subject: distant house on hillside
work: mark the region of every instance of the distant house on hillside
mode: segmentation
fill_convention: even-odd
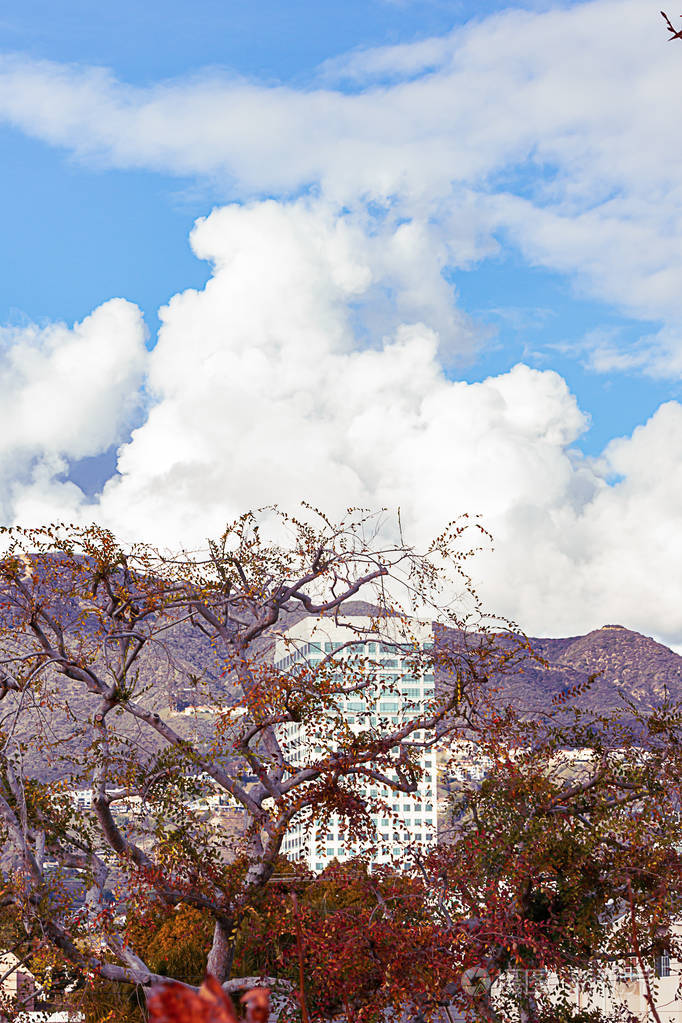
[[[12,1005],[17,1005],[27,1010],[32,1010],[34,1005],[35,979],[33,975],[17,956],[8,951],[0,954],[0,998]]]
[[[84,1014],[78,1011],[61,1010],[53,1013],[41,1011],[32,1011],[21,1013],[14,1019],[14,1023],[84,1023],[85,1019]]]
[[[84,1014],[77,1010],[61,1010],[55,1011],[35,1009],[36,993],[35,977],[16,955],[8,951],[0,954],[0,1018],[0,1023],[4,1023],[7,1018],[3,1013],[3,1005],[14,1023],[84,1023]],[[16,1008],[21,1010],[15,1015]]]

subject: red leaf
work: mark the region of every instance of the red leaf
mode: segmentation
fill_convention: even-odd
[[[237,1017],[231,999],[222,989],[215,977],[207,975],[198,993],[179,983],[172,982],[154,987],[148,1001],[149,1017],[150,1023],[237,1023]]]

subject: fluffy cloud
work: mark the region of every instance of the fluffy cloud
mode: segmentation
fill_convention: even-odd
[[[679,468],[682,451],[682,406],[674,401],[662,405],[646,424],[636,429],[631,437],[614,440],[607,447],[600,462],[572,475],[562,502],[534,502],[530,497],[526,506],[519,504],[497,531],[498,549],[491,564],[497,564],[491,573],[482,565],[485,595],[496,606],[505,606],[522,621],[534,621],[536,631],[557,632],[582,629],[610,620],[625,623],[679,645],[682,632],[679,593],[679,566],[682,562],[682,543],[676,523],[682,511],[682,479]]]
[[[372,349],[357,332],[357,311],[385,281],[386,251],[400,242],[401,226],[375,247],[347,216],[334,215],[326,203],[301,201],[285,205],[273,201],[219,209],[196,227],[192,240],[196,253],[214,264],[214,274],[204,290],[177,294],[162,314],[162,329],[150,360],[148,386],[156,404],[119,455],[120,474],[104,491],[101,511],[126,531],[134,520],[165,525],[167,541],[202,539],[209,522],[214,530],[246,504],[291,503],[303,497],[341,509],[350,502],[399,504],[423,532],[441,525],[444,510],[475,509],[499,515],[535,488],[561,494],[571,461],[564,453],[554,465],[551,453],[564,452],[586,423],[560,376],[518,367],[506,376],[471,385],[446,379],[438,355],[438,336],[430,325],[404,322]],[[468,344],[468,332],[451,326],[453,344]]]
[[[0,518],[30,521],[75,513],[84,497],[75,485],[59,479],[67,472],[70,461],[98,454],[123,438],[141,402],[140,389],[146,355],[144,326],[139,310],[127,301],[113,298],[71,329],[61,324],[1,329],[0,334]]]
[[[682,508],[682,407],[670,402],[631,437],[612,442],[598,461],[584,459],[572,448],[587,421],[560,375],[519,365],[507,373],[472,385],[447,378],[441,366],[436,333],[424,323],[402,324],[378,346],[369,349],[358,336],[352,307],[368,299],[383,264],[350,219],[332,213],[327,203],[302,201],[289,204],[270,202],[220,208],[197,226],[192,239],[196,252],[213,263],[215,272],[205,289],[176,295],[165,310],[159,340],[150,358],[149,385],[154,407],[120,452],[118,477],[110,481],[93,513],[121,533],[150,535],[171,545],[199,544],[246,508],[274,501],[291,508],[303,497],[337,513],[350,503],[401,508],[406,529],[420,542],[461,511],[479,513],[496,538],[495,553],[481,558],[475,573],[487,606],[516,618],[529,632],[578,632],[615,619],[679,642],[682,634],[679,582],[671,568],[682,556],[675,530]]]
[[[486,605],[517,620],[531,633],[585,630],[614,619],[680,643],[682,615],[675,565],[682,559],[682,544],[676,531],[682,508],[682,406],[669,402],[630,437],[612,441],[599,461],[586,460],[572,448],[587,421],[560,375],[523,366],[476,384],[449,379],[443,370],[437,332],[428,323],[393,316],[393,328],[369,348],[366,327],[396,275],[409,277],[402,225],[386,227],[381,238],[370,237],[355,217],[322,200],[272,201],[220,208],[196,226],[191,240],[197,255],[213,264],[213,275],[204,289],[177,294],[163,311],[158,343],[147,357],[139,311],[124,300],[111,300],[71,330],[61,326],[5,332],[0,384],[3,446],[0,462],[4,517],[28,524],[59,518],[97,519],[129,538],[143,536],[172,546],[201,544],[243,509],[272,502],[291,508],[303,497],[337,513],[350,503],[401,508],[404,525],[419,543],[460,512],[479,513],[496,538],[495,552],[481,557],[474,572]],[[129,440],[119,448],[118,472],[94,501],[63,477],[71,460],[102,452],[121,439],[134,414],[144,365],[148,408]],[[466,351],[471,341],[468,325],[441,307],[451,349]],[[437,291],[438,255],[429,268]],[[414,243],[415,269],[424,251]]]

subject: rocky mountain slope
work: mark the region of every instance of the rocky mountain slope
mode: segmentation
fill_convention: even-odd
[[[682,700],[682,657],[651,638],[618,625],[606,625],[583,636],[556,639],[530,638],[531,647],[541,659],[538,663],[528,658],[520,672],[500,681],[500,693],[520,710],[534,712],[550,705],[553,697],[563,691],[587,683],[591,675],[597,675],[589,689],[580,698],[580,704],[594,711],[612,711],[623,707],[623,696],[643,711],[658,703],[667,695],[674,700]]]
[[[511,704],[524,715],[535,715],[551,708],[553,697],[586,683],[592,674],[597,676],[590,687],[579,696],[579,704],[589,710],[606,713],[624,709],[624,698],[644,712],[667,695],[682,702],[682,657],[651,638],[617,625],[606,625],[583,636],[556,639],[530,638],[536,657],[527,657],[515,672],[491,681],[497,702]],[[148,646],[140,659],[140,701],[168,720],[186,738],[207,739],[213,726],[211,715],[181,714],[186,707],[229,704],[238,701],[238,695],[222,672],[222,654],[199,632],[185,625],[166,633],[164,644]],[[34,773],[45,778],[68,774],[67,764],[93,739],[91,719],[98,701],[85,693],[80,685],[54,675],[50,687],[52,695],[40,708],[25,709],[16,722],[15,737],[25,740]],[[148,755],[157,744],[146,729],[125,718],[117,720],[118,730]],[[31,740],[35,736],[36,716],[41,717],[43,730],[50,735],[51,756],[43,745],[41,754]],[[0,730],[13,714],[16,698],[11,693],[0,705]],[[355,614],[367,614],[366,606],[358,604]],[[261,652],[268,656],[265,642]]]

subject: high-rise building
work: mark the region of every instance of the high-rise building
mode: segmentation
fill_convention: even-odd
[[[291,722],[279,727],[279,738],[292,772],[334,750],[337,735],[339,744],[370,727],[386,734],[404,722],[413,719],[434,696],[433,670],[415,670],[409,643],[396,629],[392,637],[390,619],[382,628],[383,638],[372,636],[370,618],[353,618],[353,628],[307,617],[291,628],[276,644],[275,667],[292,674],[319,671],[322,660],[333,653],[335,666],[329,668],[329,678],[337,681],[315,734],[312,724]],[[435,750],[419,744],[432,738],[423,731],[415,731],[406,738],[406,746],[411,746],[422,773],[414,793],[396,792],[368,778],[355,780],[355,792],[372,806],[373,839],[363,841],[350,837],[342,815],[333,812],[324,825],[299,818],[284,840],[283,851],[290,859],[303,860],[313,872],[320,872],[334,859],[341,861],[368,851],[374,864],[404,859],[418,848],[424,849],[436,842],[438,762]],[[434,641],[431,625],[410,623],[412,649],[430,650]],[[352,685],[368,678],[368,685],[350,692]],[[336,733],[334,719],[340,724]]]

